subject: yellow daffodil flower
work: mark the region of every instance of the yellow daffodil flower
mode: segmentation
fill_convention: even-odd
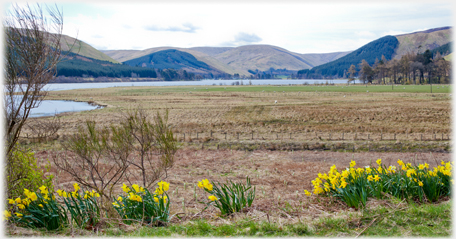
[[[4,213],[4,217],[7,219],[12,216],[10,212],[7,210],[5,210]]]
[[[162,191],[168,191],[169,189],[169,183],[162,181],[161,181],[157,183],[159,187],[160,187],[164,190]]]
[[[24,215],[23,214],[16,212],[15,211],[16,216],[20,218]]]
[[[37,196],[35,192],[31,192],[33,193],[29,193],[28,198],[29,198],[33,201],[37,200]]]
[[[311,193],[309,191],[305,190],[304,191],[305,195],[310,196],[311,196]]]
[[[348,184],[346,181],[342,181],[340,185],[341,188],[345,188]]]
[[[353,168],[356,164],[356,162],[352,160],[350,163],[350,167]]]
[[[213,195],[211,195],[207,198],[210,199],[212,201],[218,200],[217,199],[217,197]]]
[[[19,209],[25,209],[25,205],[21,204],[19,204],[17,205]]]
[[[129,193],[127,192],[131,192],[130,191],[129,187],[125,184],[123,184],[122,188],[124,192]]]
[[[8,203],[11,204],[15,204],[15,200],[12,199],[8,199]]]
[[[375,161],[377,162],[376,163],[379,165],[381,165],[381,161],[383,160],[379,159]]]
[[[373,179],[372,175],[369,175],[367,178],[368,181],[372,181]]]
[[[375,175],[374,178],[375,181],[379,181],[380,179],[379,175]]]
[[[137,184],[133,184],[132,187],[135,191],[136,192],[140,192],[140,188]]]
[[[74,183],[73,185],[74,189],[74,193],[75,192],[79,191],[80,187],[78,184],[79,183]]]

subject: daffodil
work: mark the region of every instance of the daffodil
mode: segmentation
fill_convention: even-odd
[[[162,195],[164,192],[162,188],[160,187],[158,187],[157,189],[156,187],[155,194],[160,195]]]
[[[48,192],[47,188],[45,187],[47,186],[42,185],[44,186],[39,187],[39,189],[40,189],[42,194],[47,194]]]
[[[402,160],[398,160],[397,162],[400,166],[404,166],[405,165]]]
[[[33,193],[29,193],[28,198],[29,198],[33,201],[37,200],[37,196],[35,192],[31,192]]]
[[[123,191],[127,193],[130,192],[130,188],[124,183],[122,187]]]
[[[348,184],[346,181],[342,181],[340,185],[341,188],[345,188]]]
[[[79,183],[74,183],[73,185],[74,189],[74,193],[75,192],[79,191],[80,187],[78,184]]]
[[[426,167],[422,164],[419,164],[418,168],[421,170],[422,170]]]
[[[375,161],[377,162],[376,163],[379,165],[381,165],[381,161],[383,160],[379,159]]]
[[[140,192],[140,188],[137,184],[133,184],[132,187],[135,191],[136,192]]]
[[[20,218],[23,217],[23,214],[16,212],[15,211],[16,216]]]
[[[212,201],[218,200],[217,199],[217,197],[213,195],[211,195],[207,198],[210,199]]]
[[[367,178],[368,181],[372,181],[373,179],[372,175],[369,175]]]
[[[113,202],[112,205],[115,207],[120,207],[120,206],[117,202]]]
[[[30,194],[30,191],[29,190],[24,188],[24,196],[25,194],[28,198]]]
[[[161,181],[157,183],[159,187],[160,187],[164,190],[162,191],[168,191],[169,189],[169,183],[162,181]]]
[[[420,181],[419,180],[418,185],[422,187],[423,185],[424,184]]]
[[[380,179],[379,175],[375,175],[373,179],[376,181],[379,181]]]
[[[305,190],[304,191],[305,195],[310,196],[311,196],[311,193],[309,191]]]
[[[8,199],[8,203],[11,204],[15,204],[15,200],[12,199]]]
[[[352,160],[350,163],[350,167],[353,168],[356,164],[356,162]]]
[[[58,195],[61,196],[62,196],[63,191],[59,189],[60,190],[57,190]]]
[[[4,213],[4,217],[7,219],[12,216],[10,212],[7,210],[5,210]]]
[[[17,205],[19,209],[25,209],[25,205],[23,204],[19,204]]]

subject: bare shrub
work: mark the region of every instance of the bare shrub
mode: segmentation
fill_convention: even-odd
[[[145,188],[150,188],[159,178],[163,179],[167,177],[167,173],[174,163],[174,155],[177,149],[176,142],[167,122],[168,114],[163,117],[158,113],[152,120],[143,110],[135,109],[125,114],[119,125],[106,127],[99,129],[94,121],[86,121],[85,127],[80,127],[77,133],[64,143],[65,152],[53,156],[53,161],[58,168],[70,174],[75,181],[86,187],[94,189],[107,199],[112,198],[114,187],[123,180],[127,180],[130,184],[140,180]]]
[[[55,139],[58,138],[57,132],[58,132],[61,127],[60,117],[55,116],[51,118],[40,119],[32,120],[34,121],[28,120],[25,124],[25,129],[31,133],[27,133],[25,137],[28,139],[36,140],[39,142],[53,138]]]
[[[126,179],[131,183],[134,181],[141,181],[144,188],[149,188],[159,179],[165,179],[168,175],[168,171],[174,164],[174,156],[177,149],[177,145],[172,132],[168,124],[168,110],[162,118],[159,112],[152,118],[142,108],[136,108],[123,114],[123,120],[121,123],[122,127],[128,129],[133,139],[131,146],[138,158],[133,157],[128,160],[130,166],[127,170]]]

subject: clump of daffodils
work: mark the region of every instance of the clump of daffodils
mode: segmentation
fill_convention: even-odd
[[[318,173],[318,177],[311,181],[314,189],[313,194],[318,195],[331,195],[340,198],[348,204],[357,206],[360,201],[363,205],[368,196],[382,198],[385,193],[400,197],[411,197],[422,201],[426,198],[430,201],[434,201],[443,196],[450,195],[450,182],[453,183],[452,174],[452,167],[451,163],[442,161],[440,165],[431,170],[426,162],[413,167],[411,163],[405,163],[401,160],[397,161],[398,166],[391,165],[387,167],[382,164],[382,159],[377,159],[375,167],[368,166],[363,168],[359,167],[355,168],[357,162],[351,161],[348,168],[339,172],[334,164],[326,174]],[[308,196],[313,195],[305,189],[304,193]]]
[[[169,190],[170,184],[163,181],[157,182],[157,187],[153,193],[146,189],[136,184],[134,184],[130,187],[123,183],[122,189],[126,195],[120,195],[112,204],[115,209],[123,219],[131,219],[144,220],[150,222],[162,221],[164,222],[168,221],[169,213],[169,202],[168,195],[165,193]],[[129,224],[133,221],[127,220],[124,222]]]

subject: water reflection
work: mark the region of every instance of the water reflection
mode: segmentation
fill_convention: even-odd
[[[32,109],[30,113],[29,117],[34,117],[53,116],[56,114],[67,112],[76,112],[96,109],[100,107],[98,106],[91,105],[85,102],[64,101],[62,100],[44,100],[39,107]]]

